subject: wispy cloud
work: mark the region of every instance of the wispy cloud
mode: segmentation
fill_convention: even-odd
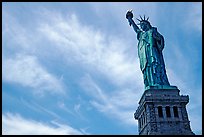
[[[55,13],[49,12],[48,16],[54,16],[56,17],[47,19],[51,21],[46,21],[40,25],[39,30],[44,36],[48,40],[55,44],[56,47],[63,57],[66,58],[68,63],[72,62],[73,60],[88,71],[88,72],[92,74],[97,72],[103,77],[107,78],[109,83],[116,87],[116,89],[121,89],[117,91],[110,91],[110,94],[107,94],[107,90],[104,91],[103,87],[98,86],[95,82],[90,76],[86,76],[81,79],[81,83],[83,88],[87,91],[88,95],[95,98],[89,102],[94,106],[101,112],[109,116],[113,116],[117,115],[120,120],[127,124],[134,125],[137,123],[133,118],[133,114],[138,103],[134,101],[143,93],[143,83],[141,71],[139,69],[139,61],[135,60],[135,54],[128,54],[129,46],[125,47],[125,39],[120,39],[114,36],[103,33],[99,29],[95,29],[91,26],[84,25],[78,20],[77,16],[73,14],[68,18],[58,14],[55,16]],[[75,110],[80,107],[75,106]],[[122,112],[121,107],[123,110]]]
[[[13,16],[6,8],[4,8],[2,16],[2,38],[3,54],[5,55],[12,56],[17,54],[15,53],[27,53],[32,54],[30,53],[35,53],[37,49],[36,47],[38,47],[36,43],[39,39],[40,41],[39,37],[40,35],[35,33],[35,27],[26,27],[25,24],[23,26],[20,22],[17,17]],[[41,46],[40,44],[39,46]]]
[[[65,103],[61,101],[59,102],[58,103],[58,107],[68,113],[73,115],[74,117],[75,115],[73,111],[70,111],[72,110],[68,107],[67,107]]]
[[[25,26],[18,22],[16,17],[4,12],[3,17],[3,28],[2,32],[3,38],[3,68],[3,81],[12,82],[28,87],[32,88],[42,93],[51,91],[53,93],[63,93],[64,90],[62,81],[74,81],[65,74],[69,71],[75,71],[65,67],[69,65],[75,68],[80,68],[82,74],[78,74],[82,79],[75,81],[80,83],[87,95],[91,97],[90,104],[102,113],[112,118],[116,118],[129,125],[133,125],[137,124],[133,117],[133,112],[136,108],[139,99],[144,90],[143,85],[142,73],[139,68],[139,60],[137,60],[137,51],[136,46],[131,45],[136,44],[136,39],[134,34],[127,40],[130,35],[126,36],[121,33],[113,36],[110,29],[110,25],[107,26],[108,31],[104,31],[92,24],[87,25],[84,21],[81,21],[77,14],[68,14],[49,10],[43,8],[32,13],[37,13],[37,20],[35,17],[35,23],[31,25]],[[90,3],[90,4],[102,23],[103,28],[105,24],[112,24],[114,29],[117,26],[118,31],[122,24],[129,28],[125,15],[126,10],[133,6],[134,14],[136,18],[140,13],[149,15],[151,22],[154,26],[160,17],[157,10],[158,3],[124,3],[103,3]],[[167,68],[167,73],[172,84],[177,86],[185,91],[190,93],[186,82],[171,68]],[[189,21],[186,26],[189,26],[195,29],[201,30],[201,22],[202,14],[200,13],[201,7],[194,9],[195,13],[190,10]],[[66,111],[71,114],[80,114],[85,107],[79,102],[73,103],[72,108],[61,101],[58,105],[60,109]],[[185,59],[179,48],[175,48],[172,52],[177,60],[177,65]],[[188,61],[180,67],[183,74],[189,75]],[[59,117],[51,111],[36,105],[32,105],[42,111],[46,112],[56,118]],[[58,67],[55,63],[51,63],[51,68],[40,62],[52,62],[54,60],[62,65]],[[58,73],[63,74],[58,80],[55,74],[51,74],[56,70],[61,71]],[[104,17],[114,18],[113,22]],[[132,38],[132,36],[134,40],[133,44],[129,44]],[[104,9],[109,12],[103,12],[99,9]],[[152,10],[146,11],[145,8],[149,8]],[[60,68],[63,66],[66,72]],[[201,103],[200,99],[195,103]],[[198,87],[197,94],[200,90]],[[84,76],[85,73],[90,74]],[[128,31],[133,31],[128,28]],[[110,84],[110,89],[108,89]]]
[[[31,119],[28,119],[24,118],[18,114],[7,113],[2,115],[2,134],[9,135],[79,135],[83,134],[81,131],[72,127],[71,126],[58,123],[59,122],[51,121],[48,125],[48,123],[39,122]]]
[[[57,119],[61,119],[61,118],[58,114],[53,111],[46,108],[36,103],[33,103],[33,107],[34,106],[40,110],[52,116]]]
[[[43,54],[46,54],[48,60],[55,58],[55,60],[59,59],[63,61],[66,60],[65,64],[76,63],[85,68],[87,68],[90,70],[93,68],[100,73],[107,77],[110,81],[119,86],[130,84],[138,83],[142,83],[142,76],[136,74],[141,74],[139,67],[139,62],[135,60],[136,54],[129,54],[128,50],[129,51],[136,50],[136,47],[131,47],[127,44],[126,39],[119,38],[112,35],[104,34],[101,30],[90,25],[89,26],[81,23],[75,14],[65,16],[57,12],[53,12],[43,9],[41,13],[38,17],[39,19],[37,24],[34,30],[30,31],[19,24],[17,20],[12,16],[6,14],[4,18],[9,18],[11,16],[15,23],[8,22],[9,26],[4,23],[6,25],[4,34],[7,39],[9,35],[12,40],[15,40],[15,36],[13,32],[19,33],[17,35],[25,38],[20,41],[21,51],[16,50],[15,54],[24,52],[28,55],[35,56],[40,60],[44,58]],[[13,44],[2,47],[3,49],[7,48]],[[37,40],[32,38],[30,38],[36,36],[37,36]],[[45,52],[45,49],[49,49],[49,52]],[[25,47],[29,45],[33,45],[34,46]],[[64,81],[67,77],[63,77]],[[21,34],[21,30],[24,30]],[[49,44],[43,44],[46,43],[51,43]],[[14,26],[16,27],[9,27]]]
[[[130,47],[124,45],[126,44],[125,39],[120,39],[112,35],[112,36],[101,32],[100,29],[96,29],[91,26],[83,25],[78,19],[76,15],[70,15],[69,18],[55,12],[46,11],[43,15],[45,15],[43,20],[36,29],[39,33],[38,37],[40,37],[45,41],[52,43],[51,45],[64,60],[66,60],[65,65],[74,62],[87,69],[91,73],[96,73],[102,74],[101,76],[108,78],[109,82],[118,88],[123,87],[119,94],[113,93],[116,97],[112,98],[110,104],[108,100],[111,95],[106,95],[102,89],[97,85],[91,84],[90,88],[96,88],[100,97],[96,98],[95,93],[90,94],[97,99],[95,103],[91,102],[98,108],[96,103],[102,103],[103,112],[106,113],[110,112],[110,108],[114,108],[113,114],[121,115],[118,117],[122,119],[123,116],[132,118],[133,112],[129,111],[127,116],[127,112],[119,114],[120,110],[119,106],[121,106],[125,109],[129,109],[129,106],[134,107],[129,99],[133,101],[133,96],[129,95],[135,95],[133,90],[140,89],[136,94],[141,94],[143,88],[142,83],[142,76],[138,66],[139,66],[139,62],[134,59],[135,54],[130,54],[126,51],[130,50]],[[42,66],[38,61],[39,58],[35,54],[31,56],[27,50],[28,55],[20,55],[15,58],[10,58],[5,60],[3,66],[3,73],[8,75],[4,75],[4,80],[11,82],[16,82],[25,86],[29,86],[33,88],[39,88],[45,91],[54,90],[59,91],[63,90],[61,84],[57,78],[49,73],[47,69]],[[42,47],[37,49],[39,53],[42,49],[50,49],[50,45],[42,44]],[[80,105],[76,104],[74,108],[77,114],[79,114]],[[62,109],[66,110],[66,106],[60,104]],[[124,92],[130,93],[123,98]],[[121,98],[125,104],[120,103]],[[108,109],[104,108],[108,105]],[[64,80],[68,78],[63,77]],[[136,123],[133,118],[134,124]],[[26,31],[27,34],[30,31]],[[100,102],[101,98],[103,102]],[[42,18],[40,15],[39,18]],[[55,18],[51,17],[55,16]]]
[[[51,12],[48,16],[54,16],[56,17],[50,21],[46,21],[40,25],[39,30],[44,37],[53,43],[54,43],[59,52],[69,63],[74,61],[84,67],[89,69],[93,68],[97,71],[101,73],[105,76],[116,85],[122,85],[136,81],[141,82],[142,76],[137,74],[141,73],[138,67],[140,63],[134,59],[135,54],[128,54],[127,51],[130,50],[130,47],[124,47],[126,44],[125,39],[120,39],[114,36],[108,35],[101,32],[100,29],[95,29],[91,26],[87,26],[83,24],[81,24],[76,15],[72,14],[68,20],[66,17],[58,16]]]
[[[110,91],[110,93],[107,93],[107,91],[104,91],[103,87],[101,87],[94,81],[90,75],[85,75],[81,80],[81,85],[88,95],[92,98],[90,101],[90,102],[98,111],[103,113],[109,117],[113,118],[120,119],[120,121],[128,125],[135,125],[138,123],[134,120],[133,115],[133,114],[136,108],[137,104],[138,103],[134,100],[139,100],[139,94],[143,91],[136,92],[135,90],[131,89],[126,89],[115,91]]]
[[[63,93],[63,86],[61,82],[53,75],[48,72],[47,71],[44,67],[40,64],[35,56],[25,55],[20,54],[13,58],[4,58],[3,62],[3,66],[2,70],[3,74],[3,81],[10,82],[12,82],[20,84],[20,85],[33,88],[37,93],[41,94],[44,92],[59,93]]]
[[[69,106],[64,103],[64,101],[62,101],[58,102],[58,104],[59,108],[66,112],[66,113],[70,114],[76,118],[81,120],[88,121],[88,119],[82,115],[82,113],[80,109],[81,109],[81,103],[83,102],[76,103],[78,104],[70,105]]]

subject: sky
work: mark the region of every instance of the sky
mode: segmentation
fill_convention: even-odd
[[[202,20],[202,2],[196,2],[129,2],[46,2],[24,2],[12,3],[4,2],[2,5],[2,134],[70,134],[123,135],[138,135],[138,122],[134,119],[133,115],[138,106],[138,103],[144,91],[144,87],[142,75],[139,66],[139,59],[137,53],[137,43],[136,34],[133,29],[129,25],[125,15],[128,9],[133,9],[134,19],[137,22],[136,18],[145,14],[153,27],[157,27],[157,30],[164,36],[165,44],[163,52],[166,68],[166,70],[170,85],[177,86],[181,95],[189,95],[190,100],[186,107],[190,122],[191,128],[195,134],[202,134]]]

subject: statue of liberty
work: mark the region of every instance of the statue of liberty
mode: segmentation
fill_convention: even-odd
[[[140,62],[140,68],[143,74],[144,84],[146,89],[149,87],[157,87],[170,86],[169,82],[167,78],[164,61],[162,53],[162,51],[164,47],[164,39],[162,35],[158,32],[156,27],[152,27],[149,21],[148,22],[149,16],[147,19],[143,18],[140,15],[140,19],[136,19],[140,22],[139,24],[141,29],[137,26],[133,20],[133,15],[132,10],[129,10],[126,14],[126,19],[127,17],[130,26],[133,26],[134,31],[137,33],[138,45],[138,54]]]

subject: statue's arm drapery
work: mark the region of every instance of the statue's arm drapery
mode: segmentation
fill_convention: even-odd
[[[132,25],[134,30],[137,34],[137,39],[139,40],[140,35],[142,31],[141,31],[137,25],[135,23],[133,19],[133,15],[132,10],[129,10],[126,14],[126,19],[127,17],[130,27]]]
[[[132,25],[135,32],[137,33],[141,32],[141,31],[138,26],[137,26],[132,18],[128,18],[128,19],[130,26]]]
[[[162,51],[164,48],[164,38],[157,30],[157,28],[153,28],[153,38],[157,39],[156,40],[156,44],[159,51]]]
[[[135,23],[133,19],[132,18],[128,18],[128,19],[130,26],[132,25],[134,30],[137,34],[137,39],[139,40],[141,32],[142,32],[139,28]]]

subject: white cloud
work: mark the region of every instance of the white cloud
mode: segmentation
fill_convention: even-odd
[[[140,89],[141,90],[134,89],[131,87],[129,87],[133,89],[124,89],[116,91],[110,91],[110,93],[106,93],[109,91],[104,91],[103,88],[98,85],[97,84],[92,78],[90,75],[85,75],[81,80],[81,85],[85,90],[87,94],[88,95],[92,98],[90,101],[91,104],[99,111],[103,113],[109,117],[119,119],[121,122],[126,124],[127,125],[136,125],[137,123],[138,122],[134,120],[133,115],[133,114],[136,109],[137,103],[139,103],[135,100],[139,100],[140,97],[142,92],[144,92]]]
[[[60,54],[69,62],[77,62],[89,69],[93,69],[102,73],[106,76],[115,84],[120,85],[124,85],[128,83],[133,83],[133,81],[137,81],[138,83],[142,83],[142,76],[138,66],[139,66],[139,62],[135,58],[136,52],[133,54],[128,54],[128,50],[130,50],[130,48],[124,39],[120,39],[116,37],[100,33],[100,29],[96,30],[90,26],[86,26],[80,23],[75,15],[71,15],[68,20],[66,17],[56,16],[55,17],[55,13],[50,13],[49,16],[54,16],[55,18],[45,22],[41,24],[39,30],[42,35],[47,39],[53,43],[54,43]]]
[[[87,26],[80,23],[78,19],[74,14],[68,17],[63,17],[58,14],[55,16],[55,13],[49,12],[48,16],[54,16],[56,17],[47,19],[51,21],[46,21],[40,25],[39,31],[43,34],[45,38],[54,43],[57,48],[59,52],[63,57],[67,59],[68,63],[73,62],[78,63],[89,70],[89,73],[93,73],[99,72],[105,77],[109,79],[109,84],[113,84],[120,90],[116,92],[117,91],[110,91],[113,94],[105,94],[109,91],[102,91],[104,90],[96,84],[88,75],[81,79],[82,86],[88,93],[88,95],[94,98],[91,102],[98,110],[109,116],[116,117],[128,125],[136,125],[137,122],[134,120],[133,116],[137,103],[139,103],[134,100],[139,100],[139,95],[141,95],[143,91],[143,83],[142,74],[139,68],[139,62],[136,58],[136,52],[133,54],[129,54],[128,50],[132,49],[126,44],[124,39],[101,33],[99,29],[95,29],[91,26]],[[75,106],[75,110],[79,107]]]
[[[129,54],[128,50],[132,50],[131,46],[127,44],[125,39],[120,38],[103,33],[98,29],[80,23],[76,15],[68,15],[65,17],[58,13],[46,11],[39,16],[40,24],[37,29],[40,39],[52,43],[51,47],[56,49],[56,53],[62,58],[65,59],[67,64],[73,63],[78,63],[81,67],[85,67],[91,73],[100,73],[117,87],[122,89],[118,93],[116,92],[111,95],[106,94],[96,85],[91,84],[90,88],[96,88],[100,97],[98,97],[95,104],[102,103],[102,108],[106,114],[110,112],[110,108],[113,108],[112,115],[118,115],[119,119],[126,121],[128,125],[130,120],[134,124],[138,123],[132,118],[135,108],[130,110],[129,107],[134,107],[129,99],[136,103],[133,96],[135,92],[140,95],[143,91],[143,85],[142,74],[138,67],[139,63],[135,57],[137,53]],[[27,55],[23,56],[20,56],[15,59],[7,59],[3,64],[3,73],[9,75],[4,75],[4,80],[19,83],[25,86],[29,86],[35,88],[44,88],[42,90],[61,89],[60,82],[38,63],[38,60],[34,56]],[[41,47],[37,46],[33,48],[38,49],[38,53],[42,53],[42,49],[51,49],[50,45],[40,43]],[[79,114],[80,105],[75,105],[74,109]],[[110,104],[107,98],[108,98],[113,95],[118,95],[111,100]],[[122,106],[124,110],[128,108],[128,111],[122,112],[119,107]],[[62,103],[60,105],[62,109],[66,110],[66,108]],[[128,93],[123,99],[124,92],[124,91]],[[33,34],[27,30],[26,33]],[[129,121],[123,117],[128,117]],[[91,96],[96,95],[93,92]],[[123,100],[124,104],[119,102]],[[66,79],[65,75],[62,79]],[[24,51],[29,53],[29,50]],[[137,88],[139,92],[135,91]],[[103,102],[100,102],[101,98]],[[104,108],[108,106],[108,109]],[[36,53],[32,53],[37,55]]]
[[[67,60],[65,64],[76,63],[80,64],[80,66],[85,67],[92,71],[94,67],[94,71],[102,73],[106,77],[115,84],[119,86],[138,83],[142,84],[142,77],[141,72],[139,69],[139,63],[136,57],[136,47],[131,46],[127,43],[125,39],[101,33],[100,29],[93,28],[92,26],[88,26],[81,23],[75,14],[64,16],[58,12],[51,12],[43,8],[38,17],[39,20],[36,20],[37,24],[34,30],[30,31],[31,30],[20,25],[16,19],[7,13],[3,16],[9,25],[5,25],[4,37],[15,41],[17,39],[14,34],[18,34],[17,36],[25,38],[18,41],[21,48],[20,51],[13,47],[12,44],[4,46],[3,49],[10,47],[9,51],[14,48],[17,52],[15,53],[25,53],[28,55],[37,56],[39,60],[43,57],[44,53],[48,57],[48,61],[49,60],[54,57],[56,61],[56,57],[62,61]],[[129,51],[133,51],[135,50],[134,54],[129,54]],[[9,20],[10,18],[16,23],[14,24]],[[45,52],[48,48],[50,52]],[[36,35],[35,39],[32,38]],[[46,44],[50,42],[52,44]],[[66,79],[65,77],[62,78]]]
[[[51,122],[51,124],[49,124],[32,120],[30,119],[26,119],[17,114],[16,114],[7,113],[2,115],[2,134],[7,135],[79,135],[84,134],[79,130],[75,129],[68,125],[61,124],[54,121]]]
[[[75,116],[75,115],[68,106],[65,106],[67,105],[63,102],[61,101],[59,102],[58,103],[58,107],[68,113],[74,116]]]
[[[136,47],[129,46],[126,39],[112,36],[108,34],[102,33],[100,29],[80,23],[80,21],[75,14],[64,16],[61,13],[44,10],[39,12],[39,26],[36,26],[39,40],[41,40],[52,43],[51,45],[42,43],[39,41],[40,45],[35,45],[33,49],[37,49],[36,55],[43,52],[44,49],[49,49],[54,48],[61,60],[65,59],[67,61],[65,65],[73,62],[80,65],[76,67],[87,68],[90,72],[88,73],[101,73],[111,81],[120,90],[108,92],[101,86],[97,85],[95,81],[91,77],[87,76],[82,80],[89,95],[94,98],[91,102],[96,108],[109,116],[113,116],[127,123],[133,124],[138,123],[129,115],[133,115],[132,108],[135,110],[134,103],[137,104],[140,97],[143,91],[143,83],[142,74],[139,68],[139,63],[136,55]],[[19,83],[25,86],[29,86],[35,88],[40,88],[44,91],[53,90],[53,89],[57,90],[61,89],[60,82],[44,68],[39,64],[34,56],[26,55],[26,56],[13,59],[9,59],[3,62],[3,79],[10,81]],[[14,33],[10,33],[13,39],[17,33],[18,34],[15,40],[19,40],[22,50],[29,53],[33,47],[29,46],[34,41],[33,37],[26,37],[28,36],[32,36],[33,31],[23,29],[20,23],[17,27],[12,27]],[[202,16],[200,13],[200,8],[196,9],[192,14],[189,20],[192,20],[191,26],[194,26],[200,29],[201,25],[200,26]],[[117,7],[110,4],[105,4],[101,6],[103,8],[107,7],[113,16],[119,19],[123,13],[123,6],[120,7],[120,14],[118,14]],[[179,87],[184,84],[182,80],[170,75],[171,71],[166,71],[170,78],[170,83],[174,82],[173,84]],[[135,3],[134,8],[138,7],[139,11],[134,11],[135,15],[141,13],[145,13],[146,15],[145,9]],[[4,36],[9,30],[13,24],[12,20],[3,32]],[[155,12],[151,12],[147,14],[149,15],[152,23],[154,18]],[[103,19],[105,13],[98,10],[98,15],[99,13]],[[195,23],[191,17],[192,16],[198,18]],[[51,52],[45,54],[49,54],[51,58],[55,53]],[[155,4],[151,3],[152,9],[155,9]],[[124,16],[123,17],[124,21],[128,27],[128,25]],[[178,58],[182,60],[184,56],[178,56]],[[150,6],[143,3],[144,7]],[[12,66],[5,69],[7,65]],[[63,109],[67,107],[60,105]],[[79,108],[76,104],[75,109]],[[65,76],[61,79],[67,79]],[[129,3],[126,7],[130,7]],[[13,67],[19,68],[21,69],[16,69]],[[134,50],[135,52],[129,52]]]
[[[26,87],[30,87],[34,89],[38,93],[43,93],[44,91],[48,91],[52,93],[63,93],[63,87],[61,82],[51,74],[40,64],[35,56],[25,55],[18,54],[16,58],[8,58],[7,60],[6,56],[3,61],[3,66],[2,70],[3,76],[3,81],[18,83],[19,84]]]
[[[17,53],[15,52],[22,53],[34,53],[36,49],[36,43],[39,39],[39,35],[35,33],[35,28],[34,26],[29,28],[26,26],[27,24],[22,25],[18,20],[19,19],[15,16],[12,16],[9,11],[9,10],[5,8],[1,11],[3,12],[2,17],[2,38],[3,54],[7,54],[9,52]],[[8,56],[12,56],[13,55],[9,54]]]

